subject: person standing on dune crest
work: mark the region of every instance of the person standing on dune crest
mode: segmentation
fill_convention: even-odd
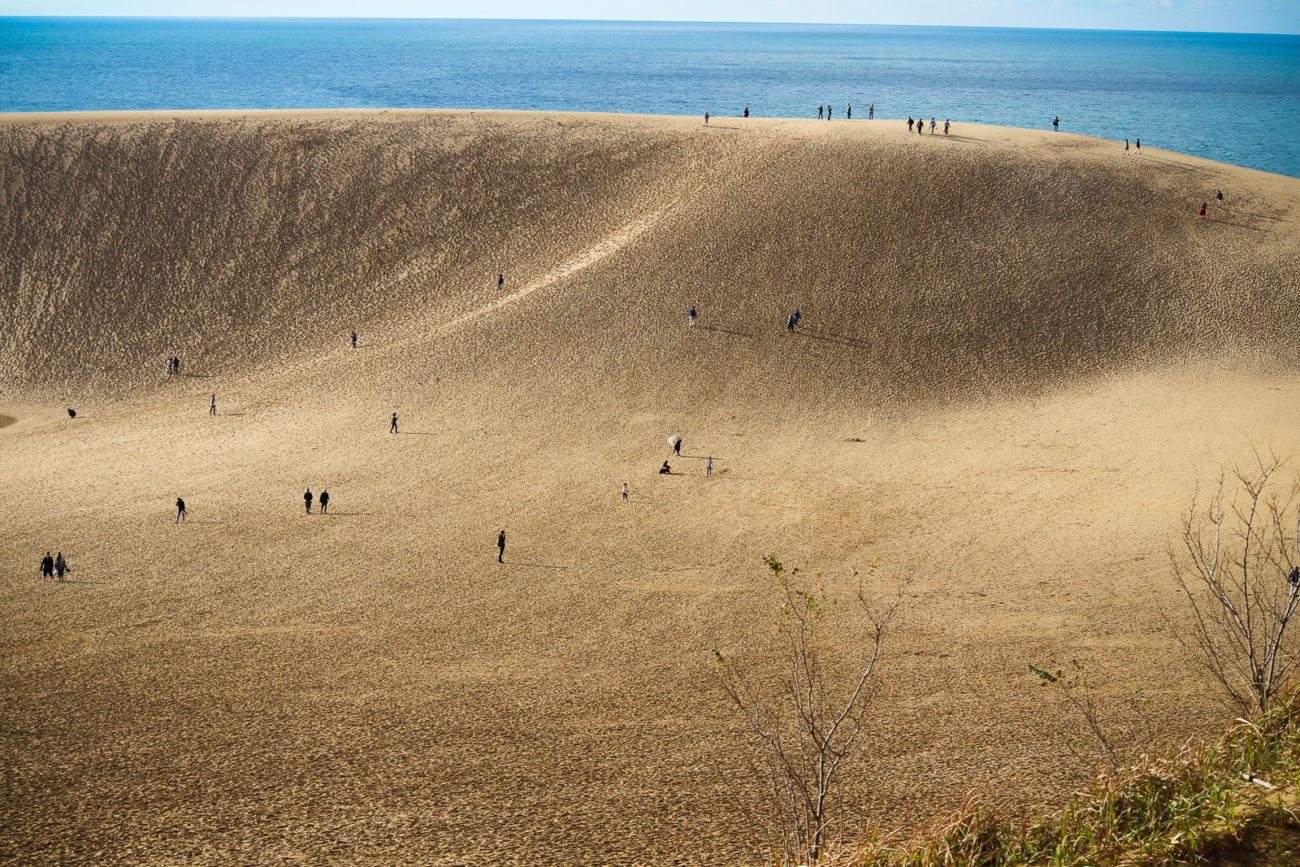
[[[211,395],[210,404],[210,415],[214,417],[217,413],[216,404],[215,393]]]
[[[330,497],[328,490],[323,490],[319,497],[320,509],[320,513],[323,515],[327,514],[327,510]]]
[[[177,511],[175,523],[183,522],[187,520],[187,511],[185,502],[182,498],[178,497],[176,501],[176,505]]]
[[[398,433],[398,417],[396,412],[394,412],[391,418],[390,433],[394,434]]]
[[[707,127],[709,124],[710,114],[707,110],[704,114],[704,125]]]
[[[504,552],[506,545],[506,535],[504,530],[500,530],[497,540],[498,554],[498,563],[503,563]]]
[[[313,498],[313,494],[308,487],[303,497],[307,514],[311,514],[311,509]]]

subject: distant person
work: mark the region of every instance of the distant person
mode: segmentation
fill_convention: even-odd
[[[705,471],[706,477],[711,477],[713,470],[713,459],[710,455],[707,459],[706,464]]]
[[[621,488],[621,498],[622,502],[626,502],[628,499],[628,495],[629,491],[628,484],[624,482]]]
[[[704,114],[704,125],[707,127],[709,123],[710,114],[707,110]]]
[[[666,459],[664,460],[661,465],[658,471],[659,474],[667,474],[671,473],[671,467]]]
[[[1126,137],[1125,141],[1124,148],[1125,153],[1128,154],[1130,150],[1130,144],[1128,139]]]
[[[929,125],[931,135],[935,135],[936,125],[936,120],[933,116]]]
[[[351,345],[353,349],[357,348],[357,334],[354,330],[351,333]]]
[[[923,134],[924,130],[924,123],[923,119],[918,117],[916,125],[916,131],[918,135]]]
[[[824,106],[819,104],[818,111],[818,116],[817,114],[818,119],[822,119],[824,115]]]
[[[498,563],[503,563],[504,551],[506,547],[506,535],[504,530],[501,530],[497,538],[498,556]]]
[[[1141,144],[1140,137],[1135,139],[1135,152],[1140,155],[1141,152]]]
[[[748,107],[745,107],[743,113],[743,117],[748,119],[749,115],[749,111]]]
[[[1223,203],[1224,198],[1223,194],[1220,189],[1216,194],[1216,199],[1219,203]]]
[[[943,130],[945,135],[949,135],[950,123],[946,118]]]
[[[868,119],[871,120],[874,118],[874,104],[870,104],[869,107]]]
[[[851,120],[852,114],[852,107],[849,103],[846,108],[846,119]]]
[[[697,311],[695,307],[691,307],[689,311],[688,315],[689,327],[695,327],[696,323]]]
[[[217,412],[215,393],[213,393],[210,399],[210,416],[215,416]]]
[[[330,496],[327,490],[322,490],[319,498],[320,508],[320,512],[322,515],[327,514],[327,510]]]
[[[72,408],[68,408],[67,411],[68,414],[71,419],[76,419],[76,411]]]
[[[398,433],[398,417],[396,412],[394,412],[391,418],[390,433],[394,434]]]
[[[309,488],[308,488],[303,496],[307,515],[310,514],[313,500],[313,495]]]
[[[181,362],[179,357],[173,357],[173,368],[176,374],[180,374],[179,373],[181,366]]]
[[[908,132],[910,133],[913,131],[913,127],[914,123],[913,119],[909,116],[907,123]]]
[[[1203,221],[1206,217],[1207,207],[1207,203],[1203,202],[1199,210],[1199,216]]]
[[[793,333],[797,324],[797,320],[793,312],[788,318],[787,323],[787,331]]]
[[[1059,115],[1054,117],[1052,124],[1054,128],[1054,131],[1059,131],[1059,123],[1060,125]]]
[[[68,564],[60,551],[54,562],[54,567],[57,578],[61,583],[64,579],[65,574],[69,569]]]
[[[827,104],[826,111],[826,118],[828,121],[831,119],[833,111],[833,106]]]
[[[499,272],[498,278],[497,285],[498,290],[503,290],[504,286],[504,277],[503,272]]]
[[[176,505],[177,511],[175,523],[183,522],[187,520],[187,511],[185,502],[182,498],[178,497],[176,501]]]
[[[54,560],[49,551],[41,561],[40,571],[43,577],[53,579],[54,575]]]

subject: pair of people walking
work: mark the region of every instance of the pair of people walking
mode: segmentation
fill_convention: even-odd
[[[41,572],[42,576],[53,580],[57,574],[57,580],[62,582],[66,572],[71,571],[61,551],[53,558],[48,551],[41,563]]]
[[[319,498],[320,514],[327,514],[330,497],[328,490],[322,490]],[[313,502],[313,494],[309,487],[303,496],[306,513],[310,515]]]

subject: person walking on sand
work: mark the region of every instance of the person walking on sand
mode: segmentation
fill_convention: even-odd
[[[936,125],[936,120],[933,116],[929,125],[931,135],[935,135]]]
[[[824,106],[819,104],[817,119],[823,119],[824,115]]]
[[[1221,190],[1216,192],[1216,199],[1219,203],[1223,203],[1224,198],[1223,194]]]
[[[1140,137],[1135,139],[1135,150],[1136,154],[1141,154],[1141,144]]]
[[[43,577],[53,579],[54,564],[54,560],[49,551],[41,561],[40,570]]]
[[[679,436],[672,437],[673,451],[675,455],[680,456],[680,452],[682,443],[682,438]]]
[[[950,123],[946,118],[943,130],[945,135],[949,135]]]
[[[1199,218],[1203,221],[1206,217],[1207,207],[1207,203],[1203,202],[1199,210]]]
[[[210,399],[210,416],[215,416],[217,412],[215,394],[214,392]]]
[[[498,291],[503,290],[504,286],[504,277],[503,272],[499,272],[497,284]]]
[[[833,111],[833,106],[827,104],[826,111],[826,118],[828,121],[831,119]]]
[[[688,314],[689,327],[695,327],[696,321],[697,311],[695,307],[691,307]]]
[[[178,497],[176,501],[176,505],[177,511],[175,523],[185,522],[187,519],[187,515],[186,504],[182,498]]]
[[[322,490],[319,498],[320,508],[320,513],[323,515],[327,514],[327,510],[330,496],[327,490]]]
[[[351,345],[353,349],[357,349],[357,334],[355,331],[351,331]]]
[[[852,114],[852,107],[849,103],[846,108],[846,119],[851,120]]]
[[[498,556],[498,563],[503,563],[504,552],[506,547],[506,535],[504,530],[500,530],[497,538]]]
[[[628,484],[624,482],[621,488],[621,498],[622,502],[627,502],[628,498]]]
[[[58,581],[62,582],[66,573],[69,569],[68,565],[60,550],[54,562],[54,567]]]
[[[910,134],[913,130],[913,124],[914,124],[913,120],[910,115],[907,121],[907,128]]]
[[[707,459],[706,464],[705,471],[706,477],[711,477],[713,470],[713,459],[710,455]]]
[[[303,497],[307,514],[311,514],[311,509],[313,498],[313,494],[308,487]]]
[[[1125,139],[1124,149],[1126,156],[1130,150],[1130,144],[1128,138]]]
[[[874,118],[874,104],[870,104],[869,107],[868,119],[871,120]]]
[[[394,412],[391,418],[390,433],[394,434],[398,433],[398,417],[396,412]]]
[[[1059,115],[1054,117],[1052,124],[1055,131],[1059,132],[1059,126],[1060,122],[1059,119]]]
[[[707,127],[709,124],[710,114],[707,110],[704,114],[704,125]]]
[[[743,117],[748,119],[749,115],[749,108],[746,106],[743,111]]]

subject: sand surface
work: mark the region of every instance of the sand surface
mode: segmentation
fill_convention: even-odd
[[[712,647],[746,657],[765,646],[775,599],[761,557],[773,552],[851,597],[859,571],[874,591],[910,577],[903,625],[889,643],[869,738],[844,780],[853,811],[890,825],[923,823],[982,790],[1014,810],[1060,800],[1083,780],[1069,749],[1088,740],[1027,672],[1027,663],[1087,662],[1109,708],[1141,686],[1168,740],[1220,730],[1226,717],[1179,654],[1157,610],[1177,604],[1165,552],[1195,489],[1258,446],[1289,455],[1300,447],[1296,274],[1300,273],[1300,181],[1082,137],[957,124],[950,136],[909,136],[902,121],[833,122],[488,113],[481,111],[19,116],[0,118],[0,420],[0,621],[0,856],[27,863],[745,863],[760,847],[737,804],[754,800],[733,720],[712,680]],[[67,555],[71,581],[44,583],[36,568],[46,549]],[[677,475],[657,476],[671,434],[685,437]],[[330,515],[304,515],[302,492],[330,490]],[[188,501],[188,523],[173,523],[176,496]],[[502,527],[510,539],[502,566],[493,543]],[[785,317],[798,306],[804,325],[788,335]]]

